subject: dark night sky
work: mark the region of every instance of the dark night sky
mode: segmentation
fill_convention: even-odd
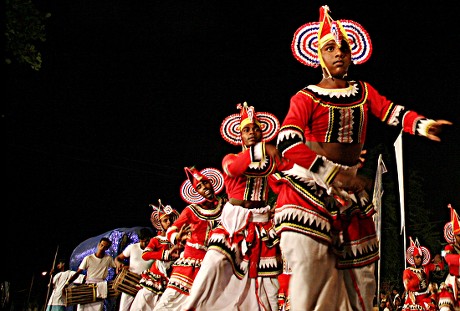
[[[40,46],[43,56],[42,69],[38,72],[13,64],[7,68],[6,97],[2,118],[6,129],[5,218],[7,253],[3,255],[2,275],[16,281],[37,271],[49,270],[57,244],[61,250],[59,256],[69,257],[73,249],[85,239],[119,227],[149,226],[150,204],[160,199],[180,210],[186,205],[179,197],[179,188],[185,178],[183,166],[218,167],[224,154],[237,150],[222,139],[219,132],[220,123],[228,115],[236,112],[235,104],[246,101],[260,111],[271,111],[282,120],[287,111],[290,97],[307,84],[320,82],[320,70],[300,65],[291,54],[290,45],[295,30],[306,22],[317,21],[321,4],[329,4],[334,19],[351,19],[363,25],[370,34],[373,44],[373,54],[367,64],[351,67],[351,76],[371,83],[384,95],[429,117],[450,120],[456,124],[447,131],[442,143],[438,144],[422,138],[405,137],[405,164],[407,169],[421,169],[425,178],[426,208],[439,209],[440,218],[448,221],[447,202],[460,209],[459,182],[459,97],[458,1],[418,3],[414,7],[406,1],[344,1],[327,3],[315,1],[99,1],[39,1],[38,8],[53,15],[46,22],[47,41]],[[382,140],[391,147],[398,131],[374,125],[368,135],[368,147]]]

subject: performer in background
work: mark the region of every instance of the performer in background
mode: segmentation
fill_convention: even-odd
[[[245,104],[236,106],[242,113],[229,115],[221,124],[221,134],[225,140],[242,148],[241,152],[227,154],[222,161],[226,191],[229,200],[223,208],[221,224],[215,229],[209,241],[209,247],[192,287],[190,295],[185,305],[185,310],[267,310],[276,311],[278,307],[278,293],[279,285],[277,277],[282,272],[282,261],[278,237],[275,232],[271,216],[272,208],[268,203],[269,186],[268,182],[270,176],[281,162],[281,158],[275,146],[268,143],[276,134],[279,127],[278,119],[270,113],[255,112],[254,107]]]
[[[150,311],[153,309],[163,293],[169,280],[170,272],[170,268],[174,261],[178,258],[181,251],[181,246],[171,244],[166,237],[166,231],[179,216],[179,213],[169,205],[163,206],[160,199],[158,206],[150,204],[153,209],[150,220],[152,224],[157,231],[157,236],[151,238],[147,246],[142,253],[142,259],[147,261],[154,260],[149,269],[144,271],[141,274],[140,286],[142,287],[137,293],[130,310],[135,311]]]
[[[372,49],[369,35],[361,25],[351,20],[334,21],[331,17],[327,6],[321,6],[319,22],[306,23],[296,31],[291,45],[294,57],[304,65],[322,68],[322,79],[316,84],[307,86],[292,96],[289,109],[278,135],[277,147],[283,156],[294,163],[293,167],[275,175],[281,181],[275,213],[275,225],[281,241],[281,248],[291,267],[292,273],[289,287],[292,310],[363,310],[372,311],[376,287],[374,272],[376,262],[379,258],[379,246],[373,219],[374,209],[368,193],[371,189],[372,181],[356,174],[360,165],[359,158],[365,143],[369,114],[372,114],[388,125],[399,126],[407,133],[423,136],[435,141],[440,141],[438,135],[443,125],[452,124],[445,120],[432,120],[393,102],[380,94],[372,85],[366,82],[350,80],[347,76],[350,64],[362,64],[369,59]]]
[[[460,310],[460,291],[459,293],[460,285],[460,223],[458,215],[450,203],[448,207],[450,210],[450,216],[451,220],[444,225],[444,237],[448,245],[445,246],[445,261],[447,262],[449,269],[449,274],[446,278],[444,283],[441,283],[439,291],[438,307],[440,311],[456,311]]]
[[[65,270],[65,266],[66,262],[64,259],[60,259],[57,263],[56,267],[58,272],[53,276],[52,280],[52,284],[51,284],[53,288],[52,293],[48,301],[47,307],[46,311],[66,311],[65,300],[65,293],[64,288],[65,284],[69,281],[70,277],[75,273],[75,271],[69,270]],[[50,273],[51,275],[55,272],[54,269]]]
[[[442,283],[444,282],[446,278],[449,273],[448,266],[444,259],[441,255],[440,253],[436,253],[431,261],[427,266],[429,268],[430,272],[429,278],[432,285],[436,290],[437,291]]]
[[[420,245],[420,244],[417,238],[414,242],[410,236],[410,245],[406,252],[406,260],[412,266],[404,269],[402,278],[407,297],[402,308],[403,311],[418,310],[437,311],[437,302],[435,294],[431,293],[430,288],[428,264],[430,263],[431,256],[429,250],[425,247]]]
[[[202,262],[207,250],[209,238],[220,220],[223,205],[227,200],[216,196],[224,189],[224,179],[222,173],[218,170],[214,168],[207,168],[200,171],[194,167],[184,167],[187,178],[183,183],[180,190],[182,199],[189,204],[183,210],[178,218],[167,231],[167,238],[172,244],[185,243],[183,255],[173,264],[171,275],[167,288],[156,305],[154,311],[168,310],[169,311],[180,311],[182,306],[189,294],[196,275],[200,269]]]

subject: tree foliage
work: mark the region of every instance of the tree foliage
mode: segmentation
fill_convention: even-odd
[[[29,65],[34,70],[40,70],[42,63],[42,55],[38,47],[38,44],[46,41],[45,25],[45,21],[51,14],[43,14],[38,10],[31,0],[6,0],[5,15],[6,20],[5,39],[6,42],[5,47],[6,54],[5,63],[10,64],[16,61],[21,64]]]
[[[382,177],[384,191],[382,199],[381,221],[380,258],[378,265],[380,272],[380,284],[384,285],[390,289],[396,286],[402,289],[402,271],[406,268],[404,242],[404,236],[401,231],[401,211],[399,199],[399,191],[397,175],[397,169],[394,158],[394,152],[389,152],[388,147],[383,144],[379,144],[369,151],[365,161],[372,166],[367,165],[367,170],[375,172],[375,168],[371,168],[377,163],[378,155],[382,154],[384,162],[388,171]],[[405,223],[406,247],[409,247],[408,241],[409,237],[418,238],[421,244],[429,249],[432,254],[439,252],[442,244],[440,240],[440,234],[434,219],[433,211],[425,206],[423,187],[424,183],[423,175],[420,170],[412,169],[409,171],[404,168]]]

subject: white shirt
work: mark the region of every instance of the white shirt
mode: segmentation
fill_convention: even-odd
[[[86,283],[93,283],[105,280],[108,274],[108,267],[117,268],[113,259],[110,255],[105,254],[103,258],[99,258],[94,255],[96,254],[92,254],[85,257],[79,267],[78,269],[87,270],[87,276]]]
[[[62,294],[65,284],[75,272],[76,271],[68,270],[66,271],[60,272],[55,275],[52,280],[53,290],[48,302],[48,305],[53,306],[64,306],[65,304],[64,298]]]
[[[144,271],[149,269],[152,264],[154,260],[150,260],[146,261],[147,260],[142,259],[142,255],[143,251],[140,246],[140,242],[136,242],[138,243],[131,244],[127,246],[123,252],[124,256],[129,258],[129,269],[130,271],[135,273],[140,274]]]

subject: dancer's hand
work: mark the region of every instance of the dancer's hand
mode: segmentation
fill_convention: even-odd
[[[436,121],[428,126],[427,134],[426,137],[431,140],[440,142],[441,140],[439,136],[439,135],[442,131],[442,127],[445,125],[452,125],[453,123],[449,121],[445,120],[436,120]]]

